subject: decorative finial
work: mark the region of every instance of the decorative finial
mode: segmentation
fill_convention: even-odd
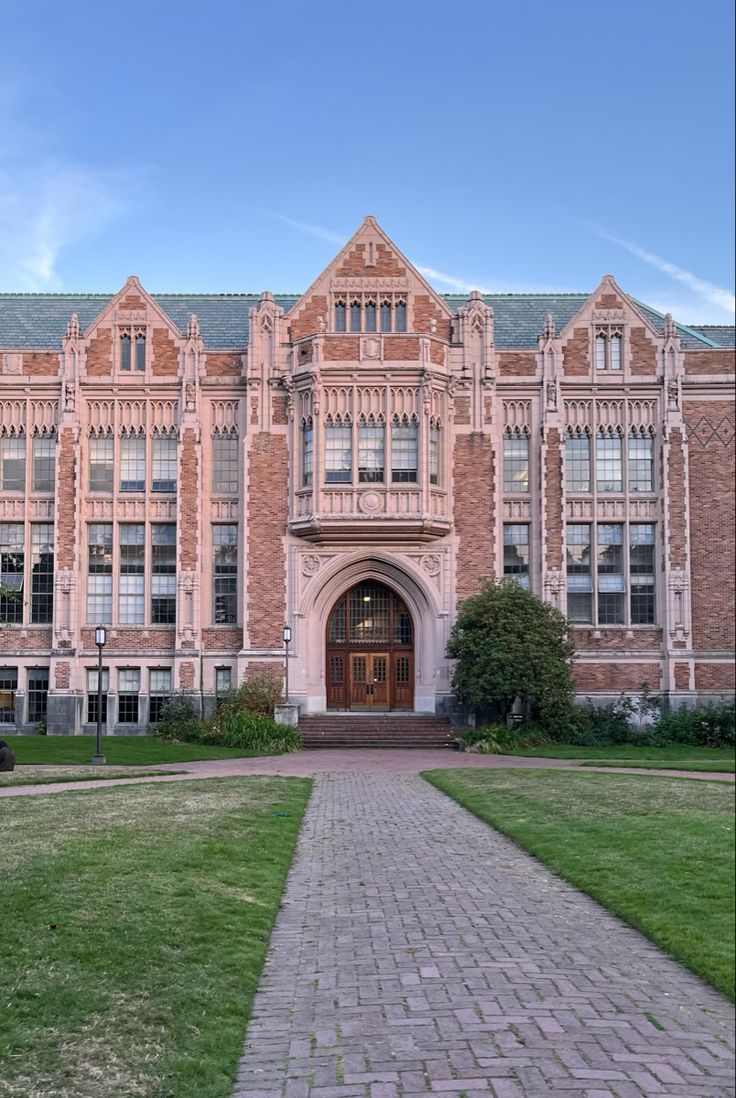
[[[545,340],[554,339],[556,336],[556,324],[552,314],[548,313],[545,318],[543,333],[543,337]]]
[[[663,334],[666,339],[673,338],[676,336],[676,325],[673,319],[672,314],[668,312],[664,317],[663,326]]]
[[[191,314],[188,322],[187,331],[187,340],[196,340],[200,338],[200,331],[198,319],[195,314]]]
[[[71,339],[75,340],[79,338],[80,334],[80,327],[78,317],[76,313],[73,313],[68,324],[66,333],[67,339]]]

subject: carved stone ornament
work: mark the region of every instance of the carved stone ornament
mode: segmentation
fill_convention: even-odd
[[[389,277],[384,275],[379,277],[335,277],[332,281],[332,291],[357,291],[389,292],[409,291],[409,280],[405,277]]]
[[[679,386],[677,380],[670,380],[667,385],[667,390],[668,406],[669,410],[676,411],[679,407]]]
[[[67,412],[74,412],[76,395],[74,382],[66,381],[64,387],[64,410]]]
[[[313,554],[309,554],[304,557],[302,561],[302,574],[307,577],[313,577],[320,569],[321,565],[321,561],[319,557]]]
[[[22,372],[22,354],[18,353],[7,353],[2,355],[2,373],[10,375],[20,375]]]
[[[545,574],[544,584],[546,592],[553,598],[558,598],[563,588],[563,574],[561,570],[552,569],[554,570],[548,570]]]
[[[186,596],[193,596],[196,586],[196,572],[189,570],[180,572],[179,577],[179,585]]]
[[[669,577],[669,588],[676,594],[683,594],[686,590],[688,586],[688,573],[684,570],[672,570]]]
[[[625,319],[624,309],[595,309],[593,312],[593,321],[596,323],[611,323],[622,324]]]
[[[73,588],[75,576],[73,570],[62,570],[58,572],[57,577],[58,588],[61,593],[66,595],[70,594]]]
[[[433,577],[438,575],[440,573],[442,564],[441,557],[437,554],[427,554],[421,558],[421,567],[426,574]]]
[[[380,339],[373,337],[368,337],[361,340],[361,357],[364,359],[376,360],[380,358],[380,354],[381,346]]]
[[[187,383],[185,387],[185,410],[189,412],[194,412],[196,405],[196,395],[195,386],[191,383]]]
[[[557,386],[555,382],[548,382],[546,385],[546,398],[547,410],[552,411],[557,411]]]
[[[384,508],[384,501],[380,493],[369,491],[361,494],[358,500],[358,505],[361,511],[369,515],[373,515],[381,512]]]

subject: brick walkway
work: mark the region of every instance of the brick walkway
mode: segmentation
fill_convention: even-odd
[[[413,774],[318,775],[255,1004],[234,1091],[236,1098],[388,1098],[437,1093],[453,1096],[612,1098],[733,1095],[733,1059],[728,1046],[733,1013],[729,1003],[620,922]]]

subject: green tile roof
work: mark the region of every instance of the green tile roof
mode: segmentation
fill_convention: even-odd
[[[77,314],[82,330],[86,330],[115,295],[109,294],[7,294],[0,294],[0,347],[10,350],[58,350],[72,312]],[[237,349],[247,346],[249,333],[249,310],[258,304],[260,294],[152,294],[153,299],[181,332],[185,331],[189,315],[197,314],[205,345],[210,348]],[[494,308],[495,345],[500,349],[535,348],[547,314],[552,313],[559,333],[589,298],[586,293],[561,293],[557,294],[486,294],[483,299]],[[734,329],[721,326],[701,326],[694,328],[677,325],[685,349],[734,346]],[[662,315],[644,304],[635,303],[658,330],[662,330]],[[299,294],[276,294],[275,302],[288,311],[299,299]],[[444,295],[444,300],[455,311],[468,299],[463,295]]]

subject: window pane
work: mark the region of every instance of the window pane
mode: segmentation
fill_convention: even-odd
[[[568,492],[589,492],[591,488],[590,471],[590,439],[586,437],[573,437],[567,438],[565,446],[565,458],[566,488]]]
[[[218,695],[228,692],[231,688],[232,682],[232,669],[229,667],[220,667],[216,669],[215,690]]]
[[[358,455],[359,467],[359,482],[383,482],[385,474],[385,428],[381,425],[372,426],[362,425],[359,428],[359,451]]]
[[[529,440],[525,437],[504,437],[503,459],[504,463],[504,492],[529,492]]]
[[[21,493],[25,492],[25,437],[0,437],[0,490],[4,491]]]
[[[391,332],[391,301],[388,299],[384,299],[381,303],[380,311],[381,325],[381,332]]]
[[[576,575],[591,575],[591,528],[589,524],[568,524],[566,528],[566,556],[568,577]],[[570,589],[570,583],[568,579],[568,589]]]
[[[0,723],[15,724],[15,694],[17,690],[18,678],[18,672],[16,667],[0,667]]]
[[[605,370],[606,366],[606,340],[604,336],[600,335],[596,337],[595,344],[595,353],[596,369],[601,370]]]
[[[597,530],[598,552],[598,575],[623,574],[623,526],[619,524],[599,524]]]
[[[172,436],[161,436],[155,435],[152,441],[152,492],[175,492],[177,483],[177,439]]]
[[[529,526],[525,524],[505,524],[503,529],[504,539],[504,576],[512,578],[523,587],[529,588]]]
[[[23,622],[23,596],[25,561],[24,540],[24,527],[22,523],[0,523],[0,582],[3,586],[4,593],[0,597],[0,622],[19,624]]]
[[[344,301],[340,300],[335,303],[335,330],[338,332],[344,332],[346,329],[346,305]]]
[[[361,332],[361,303],[359,299],[355,299],[351,302],[350,309],[350,327],[353,332]]]
[[[395,313],[395,330],[398,332],[405,332],[407,328],[407,306],[405,301],[401,300],[396,302]]]
[[[28,722],[33,723],[38,723],[46,720],[47,712],[47,702],[49,682],[49,671],[46,667],[42,669],[28,669]]]
[[[649,437],[641,437],[631,436],[628,441],[628,474],[629,492],[651,492],[653,488],[653,439]]]
[[[588,624],[592,623],[592,594],[586,594],[568,592],[567,607],[567,616],[571,622],[582,624]]]
[[[145,371],[146,347],[146,340],[144,335],[139,333],[136,337],[136,371]]]
[[[121,370],[130,371],[131,367],[131,336],[127,333],[123,333],[120,339],[120,360]]]
[[[120,524],[120,574],[143,574],[145,562],[145,525],[141,524]]]
[[[146,443],[145,436],[122,436],[121,441],[120,478],[120,492],[141,492],[145,491]]]
[[[237,526],[229,524],[217,524],[212,526],[213,548],[213,619],[216,624],[235,624],[237,619]]]
[[[350,426],[343,426],[327,425],[325,431],[325,478],[328,483],[349,483],[352,478],[352,431]]]
[[[440,465],[440,432],[438,427],[430,427],[429,442],[429,479],[431,484],[435,486],[439,484]]]
[[[622,439],[617,436],[598,436],[596,440],[596,469],[597,489],[601,492],[619,492],[623,490],[622,456]]]
[[[32,487],[33,491],[42,492],[53,492],[55,487],[55,470],[56,442],[55,438],[33,437],[33,454]]]
[[[51,623],[53,619],[54,555],[54,545],[53,524],[32,524],[31,529],[31,622],[41,624]]]
[[[311,486],[313,480],[313,429],[311,424],[304,426],[302,430],[302,483],[304,487]]]
[[[393,425],[392,430],[392,455],[392,481],[396,483],[413,483],[417,482],[418,460],[418,429],[416,424],[408,424],[406,425]]]
[[[610,339],[610,368],[614,371],[621,371],[621,337],[618,335],[613,335]]]
[[[237,437],[231,436],[215,436],[212,441],[212,493],[237,493],[239,488],[239,441]]]
[[[114,460],[114,440],[112,436],[92,436],[89,440],[89,491],[113,493]]]
[[[376,302],[373,300],[368,300],[365,305],[365,330],[369,332],[376,332]]]

